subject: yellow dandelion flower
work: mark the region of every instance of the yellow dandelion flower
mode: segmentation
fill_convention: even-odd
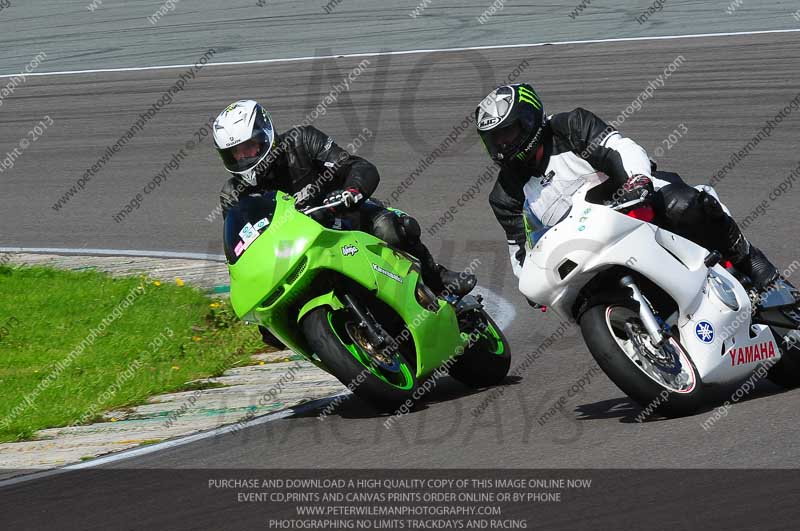
[[[154,285],[157,287],[161,285],[161,282],[159,281],[154,281],[153,284]]]
[[[199,342],[197,341],[201,341],[202,338],[199,336],[193,336],[192,339],[192,341]]]
[[[175,279],[176,284],[180,287],[182,287],[186,284],[185,283],[182,279],[178,278]]]

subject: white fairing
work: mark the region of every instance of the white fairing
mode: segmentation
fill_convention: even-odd
[[[604,174],[596,172],[592,165],[579,155],[569,150],[550,157],[542,176],[531,176],[523,188],[526,202],[532,213],[542,225],[549,227],[556,225],[571,209],[574,194],[588,182],[599,182],[607,178]],[[613,149],[622,159],[625,170],[629,177],[638,174],[650,177],[656,191],[670,183],[651,176],[650,161],[644,149],[631,140],[614,131],[601,142],[601,146]]]
[[[659,286],[673,298],[679,307],[678,325],[682,343],[694,362],[705,383],[729,383],[745,378],[765,360],[777,361],[781,354],[771,330],[763,325],[751,325],[751,304],[747,293],[740,283],[719,264],[711,270],[704,265],[707,250],[679,236],[601,205],[586,202],[585,195],[595,184],[589,181],[573,197],[572,209],[567,217],[544,234],[532,249],[529,245],[519,281],[519,290],[532,302],[548,306],[565,318],[571,318],[573,306],[581,289],[599,273],[613,266],[624,266],[643,275]],[[735,295],[735,310],[725,303],[711,283],[727,285],[730,300]],[[562,279],[558,269],[568,260],[577,265]]]
[[[587,177],[593,173],[592,167],[584,160],[569,153],[555,157],[550,162],[544,178],[532,177],[523,187],[525,197],[534,215],[546,226],[552,226],[558,223],[571,208],[573,194],[585,184]]]

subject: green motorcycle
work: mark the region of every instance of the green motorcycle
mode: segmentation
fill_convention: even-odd
[[[257,196],[243,197],[227,214],[224,229],[224,243],[231,284],[231,301],[238,318],[267,327],[284,344],[336,378],[374,406],[387,412],[413,397],[418,384],[441,369],[468,386],[485,387],[500,383],[510,368],[510,348],[502,332],[483,308],[480,296],[437,296],[422,282],[419,263],[411,256],[362,231],[329,229],[308,216],[317,211],[339,205],[335,204],[298,211],[293,197],[280,191]]]

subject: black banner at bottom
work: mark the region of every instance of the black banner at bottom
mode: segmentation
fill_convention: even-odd
[[[103,470],[95,469],[61,473],[0,488],[0,522],[4,529],[284,529],[337,530],[362,529],[404,530],[443,529],[480,530],[503,529],[608,529],[621,527],[634,529],[723,528],[797,529],[799,516],[800,472],[792,470],[381,470],[274,470],[152,470]]]

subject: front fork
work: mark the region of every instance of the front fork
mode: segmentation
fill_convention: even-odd
[[[631,276],[624,276],[620,282],[623,287],[629,288],[632,292],[633,298],[639,305],[639,314],[641,321],[651,338],[656,348],[660,348],[667,339],[649,303],[640,290]]]
[[[372,319],[365,310],[363,310],[356,299],[350,293],[346,293],[342,296],[346,303],[358,320],[358,327],[365,331],[367,339],[373,347],[377,349],[382,347],[386,341],[384,333],[379,324]]]

